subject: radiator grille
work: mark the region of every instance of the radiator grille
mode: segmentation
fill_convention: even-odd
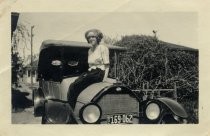
[[[124,113],[127,114],[131,113],[136,116],[138,116],[139,108],[139,104],[136,98],[132,97],[128,94],[108,94],[104,96],[103,96],[98,103],[102,110],[102,118],[105,119],[106,119],[106,116],[109,115]]]

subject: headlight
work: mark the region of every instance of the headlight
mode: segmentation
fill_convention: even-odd
[[[101,110],[99,106],[92,103],[91,103],[87,105],[86,105],[82,108],[80,112],[80,116],[82,120],[84,123],[88,123],[92,124],[93,123],[97,123],[99,120],[101,116]]]
[[[149,103],[146,108],[146,114],[147,118],[151,120],[155,120],[159,117],[160,113],[160,108],[158,104],[154,103]]]

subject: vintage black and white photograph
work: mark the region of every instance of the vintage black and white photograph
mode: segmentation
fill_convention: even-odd
[[[198,38],[198,16],[196,12],[131,12],[127,13],[123,12],[11,12],[11,124],[18,124],[122,124],[126,125],[131,124],[199,124],[199,61]]]

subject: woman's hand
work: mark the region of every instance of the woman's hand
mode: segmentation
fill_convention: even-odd
[[[97,59],[95,60],[96,64],[103,64],[103,60],[100,58],[101,59]]]

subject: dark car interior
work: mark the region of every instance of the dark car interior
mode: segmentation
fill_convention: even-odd
[[[88,50],[83,48],[83,49],[78,48],[60,47],[49,47],[51,48],[47,48],[41,51],[40,56],[38,70],[38,76],[39,80],[41,78],[47,81],[49,80],[56,81],[62,81],[63,78],[80,75],[88,70],[88,66],[87,57]]]

